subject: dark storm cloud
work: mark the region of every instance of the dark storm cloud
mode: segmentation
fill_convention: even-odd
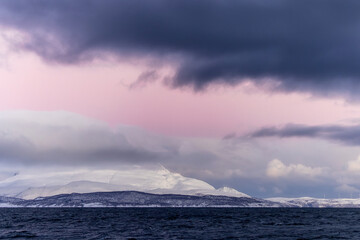
[[[179,65],[172,82],[173,86],[191,86],[199,91],[213,83],[234,85],[247,78],[253,78],[255,82],[261,85],[270,77],[278,81],[274,88],[283,91],[304,91],[324,95],[341,94],[351,98],[356,98],[355,94],[360,88],[360,2],[355,0],[299,0],[295,1],[281,0],[229,0],[225,1],[213,0],[143,0],[120,1],[116,0],[65,0],[59,1],[37,0],[1,0],[0,5],[0,23],[5,26],[19,29],[29,35],[28,41],[21,43],[22,47],[33,51],[48,60],[66,63],[74,63],[91,59],[103,51],[109,51],[122,56],[132,55],[161,57],[170,55],[177,56]]]
[[[263,128],[256,131],[250,134],[250,136],[255,138],[264,137],[277,137],[281,138],[298,137],[318,138],[337,141],[342,143],[346,145],[360,146],[360,125],[350,126],[338,126],[334,125],[330,126],[311,126],[290,124],[280,128],[273,127]]]

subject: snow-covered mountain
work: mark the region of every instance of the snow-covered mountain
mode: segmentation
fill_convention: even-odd
[[[216,189],[208,183],[197,179],[185,177],[180,174],[171,172],[162,166],[156,169],[148,169],[136,167],[120,170],[83,170],[55,172],[21,172],[17,174],[10,174],[0,180],[0,196],[15,197],[23,199],[34,199],[40,197],[45,197],[62,194],[103,192],[124,191],[137,191],[158,194],[174,194],[197,195],[219,195],[237,197],[251,197],[247,195],[227,187]]]
[[[299,198],[269,198],[265,200],[267,200],[280,203],[284,205],[286,207],[303,207],[324,208],[360,208],[360,199],[326,199],[316,198],[306,197],[303,197]]]
[[[31,200],[27,200],[18,198],[0,197],[0,207],[281,207],[282,205],[278,203],[274,203],[266,200],[244,197],[215,196],[213,195],[196,195],[162,194],[154,194],[132,191],[122,191],[118,192],[101,192],[78,194],[80,193],[65,194],[48,197],[42,197]]]
[[[17,173],[2,173],[0,180],[0,207],[83,207],[100,206],[104,207],[147,206],[172,207],[214,207],[218,206],[243,207],[360,207],[360,199],[322,199],[305,197],[301,198],[279,198],[257,199],[231,188],[225,187],[217,189],[205,182],[197,179],[185,177],[180,174],[172,172],[161,166],[149,169],[134,166],[118,170],[95,170],[87,169],[79,170],[34,172],[30,170]]]
[[[9,197],[0,197],[0,207],[253,207],[257,208],[262,207],[267,207],[310,208],[356,208],[360,207],[360,199],[319,199],[306,197],[302,198],[279,198],[261,199],[249,197],[235,197],[219,195],[192,195],[170,194],[156,194],[133,191],[116,191],[114,192],[103,192],[81,193],[62,194],[48,197],[40,197],[33,199],[25,199]]]

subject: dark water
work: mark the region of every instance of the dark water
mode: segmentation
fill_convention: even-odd
[[[38,239],[360,239],[360,209],[254,209],[232,208],[118,208],[34,209],[16,209],[0,209],[0,239],[25,239],[29,238]]]

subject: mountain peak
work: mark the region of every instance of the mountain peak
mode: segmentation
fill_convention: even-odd
[[[21,172],[17,175],[10,176],[4,180],[0,181],[0,196],[19,197],[23,199],[34,199],[38,197],[47,197],[62,194],[99,192],[124,191],[137,191],[160,194],[174,194],[197,195],[218,195],[240,197],[249,197],[249,196],[231,188],[226,187],[217,189],[204,181],[198,179],[181,176],[181,174],[172,172],[162,166],[160,169],[148,169],[136,167],[119,170],[88,170],[76,171],[54,172]]]
[[[225,193],[228,196],[245,197],[251,197],[248,195],[243,193],[236,190],[236,189],[224,186],[225,187],[219,188],[218,187],[217,191]]]

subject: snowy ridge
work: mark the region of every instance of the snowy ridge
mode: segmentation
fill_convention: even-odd
[[[41,197],[30,200],[15,198],[0,198],[0,207],[281,207],[281,204],[272,202],[266,200],[244,197],[236,197],[207,195],[197,196],[191,195],[169,194],[151,194],[142,192],[130,191],[122,191],[118,192],[101,192],[78,194],[80,193],[64,194],[48,197]]]
[[[278,202],[288,207],[304,207],[325,208],[360,208],[360,199],[352,199],[348,198],[340,199],[326,199],[316,198],[306,197],[302,197],[300,198],[267,198],[266,200],[272,201],[274,202]]]
[[[135,168],[120,170],[85,170],[58,172],[46,172],[39,173],[25,172],[17,174],[11,174],[0,182],[0,196],[14,197],[28,200],[40,197],[48,197],[62,194],[81,193],[106,192],[123,191],[135,191],[158,194],[172,194],[195,195],[216,195],[221,196],[244,197],[251,197],[232,188],[225,187],[218,189],[203,181],[197,179],[185,177],[180,174],[171,172],[163,167],[153,169]]]

